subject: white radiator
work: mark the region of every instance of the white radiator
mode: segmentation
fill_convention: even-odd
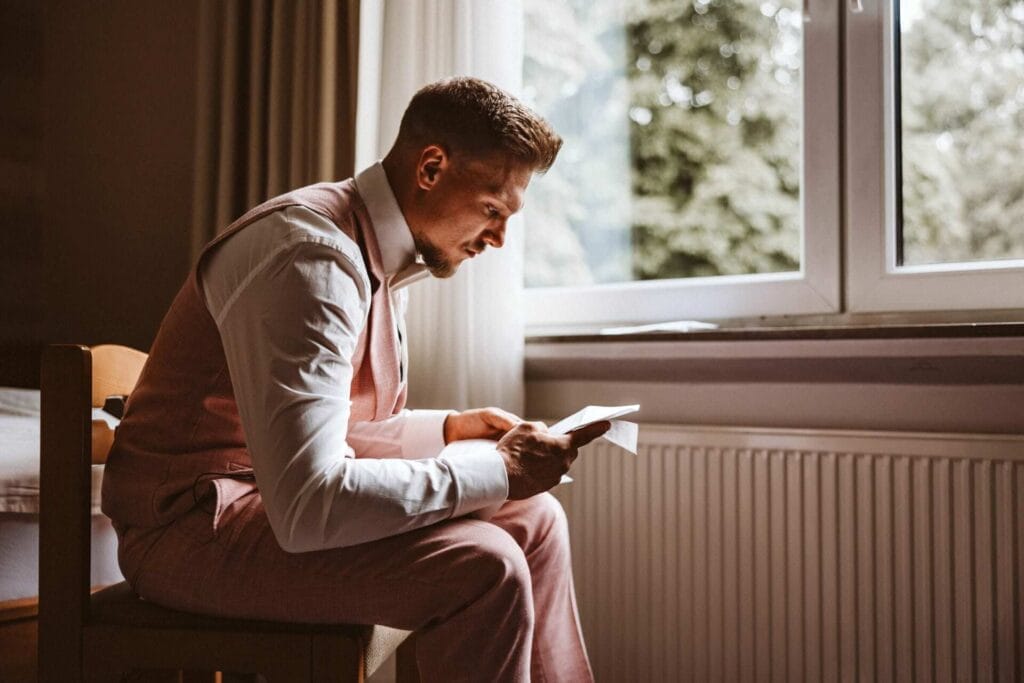
[[[598,682],[683,681],[987,680],[1024,681],[1024,437],[714,428],[641,425],[639,455],[635,457],[605,442],[585,448],[573,468],[575,483],[555,489],[570,518],[577,594],[590,656]]]

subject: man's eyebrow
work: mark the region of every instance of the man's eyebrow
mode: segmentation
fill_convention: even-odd
[[[508,200],[502,198],[500,193],[493,191],[489,193],[492,200],[501,205],[505,212],[510,215],[516,213],[522,209],[524,202],[521,201],[514,211]]]

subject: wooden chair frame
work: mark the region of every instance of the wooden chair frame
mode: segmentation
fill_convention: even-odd
[[[146,355],[125,347],[97,347],[94,352],[81,345],[54,345],[44,351],[41,375],[41,427],[39,621],[39,681],[69,683],[86,680],[118,680],[132,669],[260,673],[269,681],[363,681],[366,664],[364,650],[371,627],[350,625],[304,625],[214,618],[177,612],[138,599],[124,582],[90,596],[90,545],[92,437],[91,409],[112,394],[131,394]],[[418,681],[411,641],[404,643],[399,658],[399,681]]]

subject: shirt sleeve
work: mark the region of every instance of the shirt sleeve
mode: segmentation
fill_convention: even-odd
[[[349,430],[348,441],[354,450],[355,457],[420,459],[438,456],[445,447],[444,436],[444,424],[447,417],[455,411],[437,410],[410,410],[406,409],[388,419],[377,421],[357,422],[350,425]]]
[[[212,258],[201,271],[206,300],[228,303],[215,314],[257,482],[271,526],[280,545],[288,552],[303,552],[352,545],[390,536],[483,508],[507,498],[507,477],[494,469],[496,452],[457,460],[440,456],[421,459],[391,458],[354,458],[353,444],[349,442],[350,388],[353,372],[351,360],[367,314],[370,296],[361,264],[342,245],[299,237],[273,241],[275,252],[255,259],[251,245],[239,263],[256,266],[242,278],[232,267],[231,258]],[[390,429],[396,435],[398,453],[419,451],[418,419],[400,416],[391,424],[363,430],[352,439],[362,447]],[[226,252],[235,238],[229,238],[215,254]],[[222,283],[241,283],[227,294]],[[438,417],[424,415],[422,421],[436,425]],[[425,454],[437,445],[423,445]]]
[[[453,517],[489,509],[493,510],[507,499],[508,483],[504,460],[496,448],[496,441],[475,440],[471,448],[465,448],[470,442],[459,442],[460,447],[445,449],[443,434],[444,418],[456,411],[428,410],[404,410],[400,413],[383,421],[353,423],[349,429],[348,442],[355,452],[355,457],[423,459],[440,456],[451,466],[456,477],[460,494]],[[494,504],[480,506],[481,501],[499,501]]]

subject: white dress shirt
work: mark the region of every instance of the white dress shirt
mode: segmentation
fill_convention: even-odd
[[[352,357],[372,301],[369,280],[359,247],[327,218],[299,205],[273,212],[223,241],[203,262],[198,277],[207,307],[219,330],[255,476],[274,534],[285,551],[300,552],[352,545],[392,535],[492,506],[508,498],[508,482],[504,464],[496,449],[479,450],[455,459],[441,456],[445,411],[407,410],[380,422],[358,422],[349,427]],[[415,260],[415,243],[379,162],[356,176],[356,185],[370,215],[394,301],[394,310],[403,349],[403,376],[407,376],[404,321],[407,298],[406,285],[428,274]]]

